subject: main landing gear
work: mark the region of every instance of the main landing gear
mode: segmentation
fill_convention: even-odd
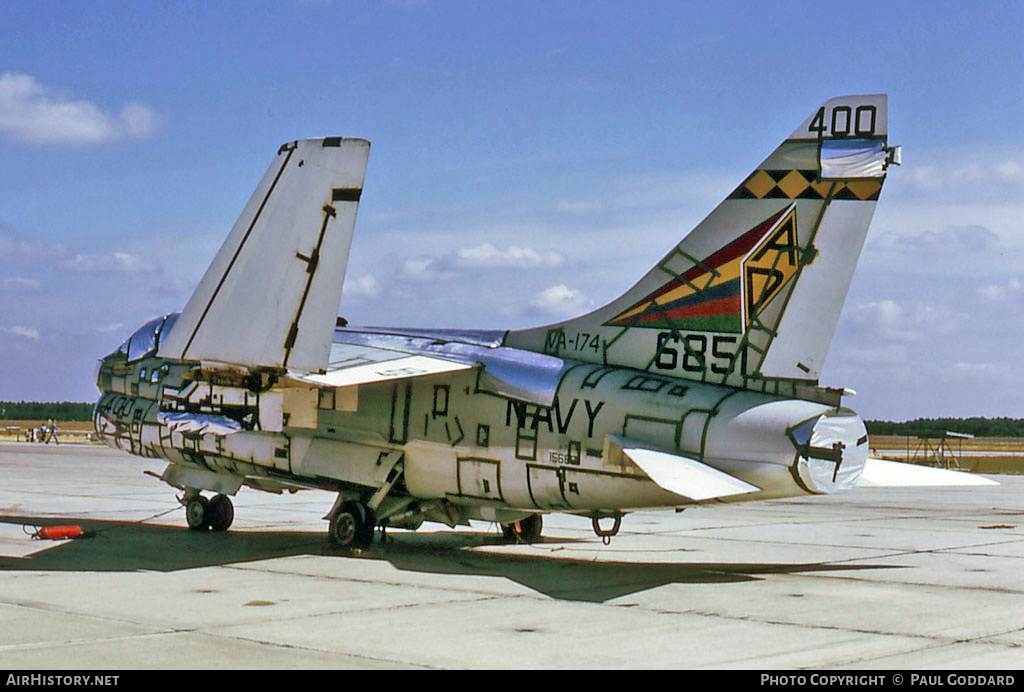
[[[402,475],[404,468],[403,461],[399,460],[394,462],[383,484],[369,497],[362,501],[352,500],[343,493],[339,494],[330,512],[324,518],[329,520],[328,536],[331,543],[338,547],[364,549],[371,546],[378,521],[378,512],[383,501]],[[384,528],[388,524],[386,515],[381,522],[382,528],[382,542],[384,542]]]
[[[376,520],[374,511],[369,507],[361,502],[355,501],[346,501],[335,507],[329,515],[329,528],[328,533],[331,543],[339,547],[352,548],[366,548],[370,546],[373,539]]]
[[[211,530],[219,532],[225,531],[231,526],[234,517],[233,504],[228,496],[220,494],[211,499],[207,499],[196,491],[186,491],[186,495],[182,502],[185,507],[186,519],[190,530],[199,531]]]
[[[509,542],[518,543],[533,543],[540,542],[543,523],[542,514],[535,514],[519,521],[500,525],[504,539]]]

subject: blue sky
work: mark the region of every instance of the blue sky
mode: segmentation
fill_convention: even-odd
[[[0,285],[0,399],[95,399],[94,364],[150,316],[181,309],[282,141],[339,134],[373,142],[341,313],[354,323],[422,326],[525,327],[600,305],[627,289],[821,103],[834,95],[888,93],[890,142],[904,145],[904,163],[887,181],[821,382],[859,391],[849,403],[868,419],[951,415],[1024,416],[1024,379],[1017,354],[1022,343],[1024,178],[1023,8],[1017,3],[787,3],[326,1],[219,3],[60,2],[11,0],[0,5]]]

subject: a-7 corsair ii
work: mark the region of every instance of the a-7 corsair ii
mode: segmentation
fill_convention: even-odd
[[[888,145],[885,95],[834,98],[817,109],[702,222],[620,298],[588,314],[544,327],[513,331],[353,328],[336,319],[369,150],[368,141],[338,137],[296,141],[283,145],[183,312],[155,318],[99,364],[95,428],[106,444],[143,457],[168,460],[162,479],[180,490],[190,528],[224,530],[233,522],[232,496],[243,486],[271,492],[314,488],[338,493],[328,517],[330,539],[339,545],[366,546],[377,526],[416,529],[424,520],[459,526],[473,519],[500,523],[508,538],[527,541],[539,538],[543,512],[566,512],[591,517],[599,536],[613,534],[627,511],[836,492],[862,483],[899,484],[970,482],[969,476],[868,459],[868,436],[860,416],[842,405],[843,389],[823,388],[817,382],[888,168],[898,161],[899,149]]]

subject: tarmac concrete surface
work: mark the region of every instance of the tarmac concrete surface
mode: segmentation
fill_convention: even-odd
[[[0,444],[0,669],[521,668],[1017,669],[1024,665],[1021,573],[1024,569],[1024,476],[998,476],[1000,486],[970,488],[860,489],[841,495],[628,515],[619,534],[606,547],[590,530],[589,520],[561,515],[545,516],[545,542],[535,545],[502,545],[497,527],[484,524],[454,531],[430,523],[417,532],[392,531],[393,543],[358,554],[336,551],[327,545],[325,515],[334,498],[315,491],[279,496],[243,489],[235,500],[235,524],[227,534],[189,532],[173,489],[142,473],[164,466],[100,447]],[[35,526],[73,523],[98,533],[94,538],[58,542],[33,540],[26,534]]]

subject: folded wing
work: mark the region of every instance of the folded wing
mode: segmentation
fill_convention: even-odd
[[[283,145],[170,333],[161,340],[160,358],[317,372],[326,370],[369,151],[369,141],[336,137],[298,141]]]

